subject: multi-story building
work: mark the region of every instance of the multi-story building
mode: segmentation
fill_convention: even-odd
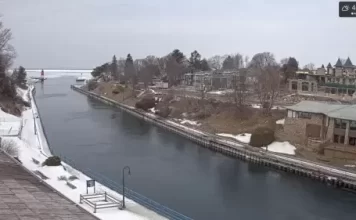
[[[327,94],[344,95],[352,96],[356,91],[356,66],[352,62],[350,58],[344,59],[339,58],[333,67],[330,62],[325,69],[324,65],[314,71],[297,71],[297,78],[289,80],[289,88],[291,91],[304,92],[314,92],[323,91]]]
[[[196,88],[197,89],[201,89],[205,88],[209,90],[228,89],[232,88],[232,82],[234,78],[238,73],[237,71],[233,72],[222,72],[218,73],[210,71],[205,71],[207,72],[188,73],[184,75],[184,84],[188,86],[192,86]]]
[[[287,116],[285,119],[282,136],[287,137],[291,142],[306,147],[307,150],[318,151],[323,150],[326,156],[338,159],[356,159],[356,105],[347,105],[333,104],[321,102],[309,101],[303,101],[295,105],[287,107]]]

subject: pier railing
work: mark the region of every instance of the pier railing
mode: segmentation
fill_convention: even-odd
[[[155,212],[169,219],[176,220],[193,220],[190,218],[169,208],[162,205],[126,187],[125,188],[125,197],[126,197],[143,206],[150,210]],[[122,185],[106,177],[99,173],[93,171],[89,169],[84,169],[79,166],[72,160],[66,157],[59,154],[55,154],[61,158],[61,160],[70,166],[78,170],[87,176],[95,180],[99,183],[108,188],[120,194],[122,193],[123,189]]]
[[[169,219],[176,220],[193,220],[190,218],[169,208],[154,201],[134,191],[125,187],[125,196],[130,199],[152,211],[153,211]],[[122,193],[122,185],[117,183],[114,181],[100,174],[89,169],[84,169],[80,167],[72,160],[62,155],[56,153],[51,147],[48,141],[46,131],[44,125],[41,120],[39,120],[43,129],[43,133],[46,139],[48,147],[52,154],[58,156],[66,163],[70,166],[89,177],[95,180],[99,183],[108,188],[120,194]],[[32,91],[33,97],[34,97],[36,93],[35,87]],[[40,111],[37,107],[37,113],[41,119]],[[36,98],[33,98],[35,105],[37,106]],[[39,128],[34,128],[37,129]]]

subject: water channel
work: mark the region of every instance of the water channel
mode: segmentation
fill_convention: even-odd
[[[181,213],[192,218],[201,220],[220,219],[269,219],[273,220],[282,219],[356,219],[356,195],[351,193],[332,188],[312,180],[240,161],[203,148],[183,138],[140,120],[119,110],[90,99],[85,96],[70,89],[70,85],[75,83],[75,77],[60,77],[46,80],[43,84],[36,84],[36,98],[49,143],[54,153],[62,155],[74,161],[78,169],[90,169],[116,182],[121,184],[121,170],[126,164],[131,167],[132,175],[125,179],[128,187],[139,193]]]

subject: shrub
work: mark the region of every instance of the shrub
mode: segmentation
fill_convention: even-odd
[[[60,181],[67,181],[67,177],[65,176],[59,176],[58,179]]]
[[[112,93],[114,94],[118,94],[124,92],[125,89],[123,89],[125,88],[120,85],[118,85],[113,89]]]
[[[97,81],[92,79],[93,80],[89,80],[87,84],[89,92],[90,91],[91,91],[97,88],[98,86],[98,82]]]
[[[156,112],[156,114],[164,118],[167,118],[171,112],[172,108],[171,110],[168,106],[163,106],[159,108]]]
[[[18,148],[16,144],[13,140],[1,140],[0,138],[0,146],[1,150],[2,150],[8,154],[13,157],[18,157],[19,153]]]
[[[69,177],[68,180],[72,181],[77,179],[79,178],[75,176],[73,175]]]
[[[261,147],[266,146],[270,144],[274,141],[275,141],[274,131],[272,129],[265,127],[258,127],[260,128],[254,129],[256,130],[252,133],[250,141],[250,145],[254,147]]]
[[[60,166],[61,164],[61,159],[57,156],[52,156],[50,157],[49,157],[44,161],[42,165],[45,166],[45,165],[48,166]]]
[[[147,110],[156,106],[155,98],[153,97],[147,97],[140,100],[141,101],[136,102],[135,107],[139,109],[141,109],[145,111],[147,111]]]

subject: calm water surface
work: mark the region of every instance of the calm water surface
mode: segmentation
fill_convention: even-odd
[[[121,184],[121,170],[126,164],[131,167],[132,175],[127,178],[127,186],[137,192],[192,218],[204,220],[215,219],[269,219],[273,220],[282,219],[356,219],[356,195],[328,187],[320,183],[308,179],[250,164],[205,149],[185,139],[142,121],[91,99],[70,89],[70,84],[76,83],[74,77],[61,77],[46,80],[43,85],[37,84],[36,99],[51,147],[55,154],[63,155],[75,161],[79,169],[88,168],[105,176]],[[117,118],[111,118],[114,113]]]

